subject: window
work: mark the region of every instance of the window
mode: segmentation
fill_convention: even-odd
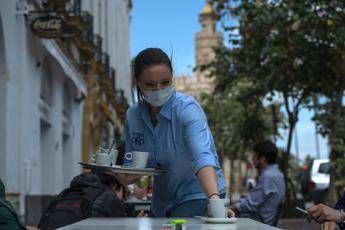
[[[329,174],[329,163],[321,163],[319,167],[319,171],[317,172],[325,174]]]
[[[46,104],[51,105],[52,105],[52,75],[51,77],[52,72],[49,65],[47,60],[46,59],[43,65],[43,68],[41,82],[41,86],[40,97]]]
[[[71,104],[72,100],[70,82],[68,79],[66,79],[64,84],[63,95],[63,107],[62,116],[63,134],[69,136],[71,133]]]
[[[66,80],[64,85],[63,100],[63,115],[67,118],[71,117],[70,116],[71,104],[72,97],[71,96],[70,89],[68,84],[68,80]]]

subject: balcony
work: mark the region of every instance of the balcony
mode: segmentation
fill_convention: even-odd
[[[43,2],[42,0],[42,5],[50,10],[55,11],[64,11],[66,6],[66,3],[70,1],[71,0],[44,0]]]
[[[83,19],[82,17],[81,10],[81,1],[79,0],[74,0],[69,8],[64,14],[65,20],[65,30],[64,37],[73,37],[78,36],[86,29],[87,25]]]
[[[79,36],[75,37],[75,42],[79,49],[83,60],[91,60],[95,55],[96,50],[96,46],[93,41],[94,40],[93,29],[93,17],[90,13],[86,12],[82,12],[82,19],[85,24],[86,25],[85,30],[82,31],[82,36]]]

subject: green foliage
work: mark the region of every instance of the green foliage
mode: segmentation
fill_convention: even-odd
[[[315,119],[318,123],[320,132],[328,137],[331,148],[331,177],[336,178],[335,184],[343,186],[345,181],[341,176],[345,172],[344,155],[345,151],[344,130],[343,96],[345,85],[345,2],[338,0],[283,0],[240,0],[213,0],[212,2],[220,16],[220,20],[229,35],[228,41],[231,48],[221,47],[216,50],[216,60],[204,68],[209,68],[216,77],[216,91],[223,92],[235,90],[238,82],[245,78],[253,87],[249,88],[239,99],[240,103],[255,104],[255,101],[262,102],[264,97],[274,102],[282,95],[289,124],[289,136],[287,146],[286,162],[288,162],[293,129],[298,119],[298,113],[303,106],[310,106],[317,111]],[[239,26],[226,22],[231,18],[236,18]],[[311,100],[316,97],[321,100]]]
[[[280,105],[274,104],[264,107],[262,103],[262,99],[252,100],[252,95],[248,95],[247,93],[253,90],[254,85],[245,78],[234,81],[232,87],[217,93],[209,95],[204,95],[202,101],[202,105],[207,116],[210,128],[215,138],[217,147],[222,153],[228,155],[232,159],[239,159],[246,160],[246,152],[250,151],[255,142],[277,135],[276,131],[282,123],[282,115],[277,108]],[[277,123],[273,126],[273,121]]]
[[[317,103],[316,110],[316,114],[314,118],[321,134],[328,137],[331,148],[331,172],[334,178],[334,182],[337,190],[340,191],[345,187],[345,181],[343,176],[345,171],[345,109],[342,103],[343,96],[342,92],[337,104],[337,101],[330,102],[329,100],[333,98],[329,98],[322,104]]]

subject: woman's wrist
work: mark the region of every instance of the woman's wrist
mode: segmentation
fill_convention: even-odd
[[[211,199],[219,199],[220,198],[219,193],[213,193],[207,196],[209,197],[206,198]]]

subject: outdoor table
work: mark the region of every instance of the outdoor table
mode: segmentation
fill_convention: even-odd
[[[139,218],[89,218],[73,224],[64,227],[59,229],[68,230],[89,230],[94,229],[111,230],[115,229],[128,230],[153,230],[170,229],[164,226],[171,220],[176,219],[184,219],[187,221],[185,229],[188,230],[230,230],[241,229],[262,230],[279,229],[247,218],[238,218],[236,223],[220,224],[216,224],[204,223],[201,219],[197,218],[152,218],[143,217]]]

